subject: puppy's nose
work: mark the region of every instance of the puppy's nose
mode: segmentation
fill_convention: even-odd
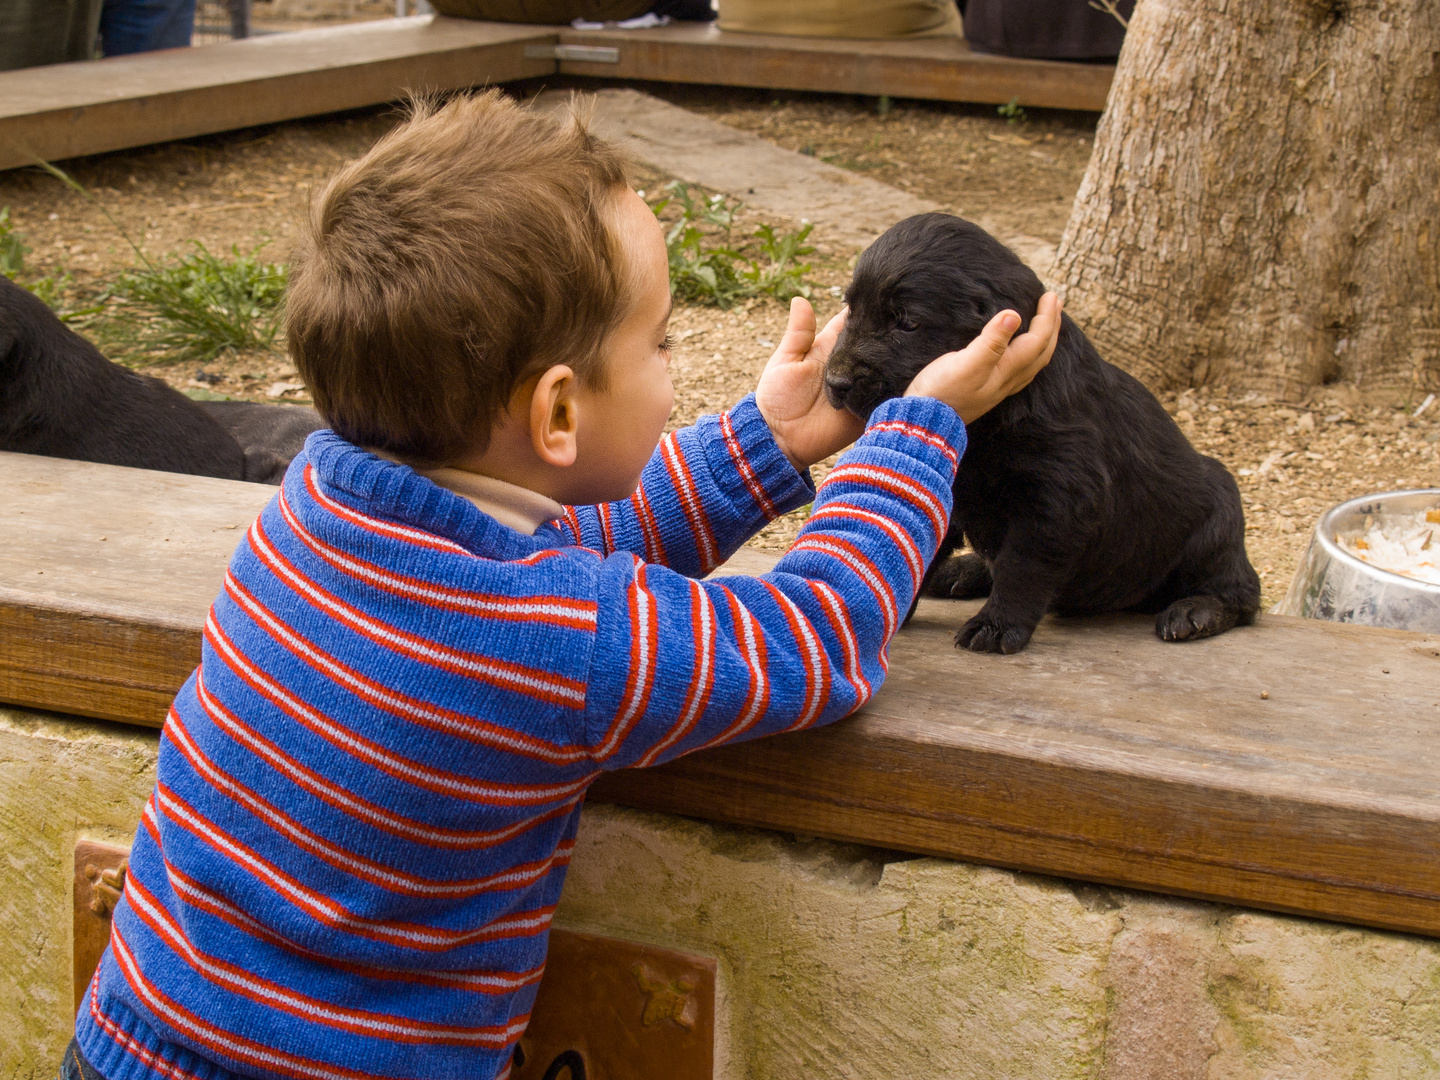
[[[835,372],[825,372],[824,381],[826,393],[832,405],[838,408],[843,407],[845,399],[855,383],[852,377]]]

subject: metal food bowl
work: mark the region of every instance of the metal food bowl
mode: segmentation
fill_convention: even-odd
[[[1314,530],[1308,548],[1283,600],[1273,608],[1271,613],[1416,631],[1440,632],[1440,584],[1427,583],[1374,566],[1351,555],[1337,544],[1337,538],[1353,539],[1367,531],[1367,517],[1374,522],[1393,516],[1440,508],[1440,489],[1421,489],[1366,496],[1342,503],[1324,514]]]

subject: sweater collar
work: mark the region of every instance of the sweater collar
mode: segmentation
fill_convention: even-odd
[[[312,433],[287,474],[287,485],[307,463],[315,470],[317,480],[326,490],[355,501],[357,509],[449,539],[482,557],[506,560],[517,559],[566,542],[565,537],[553,523],[540,523],[533,535],[527,535],[482,510],[468,498],[436,483],[407,465],[382,459],[325,429]],[[540,512],[537,502],[529,506],[528,518]]]

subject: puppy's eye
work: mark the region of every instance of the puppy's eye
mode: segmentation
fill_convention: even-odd
[[[916,324],[911,321],[905,313],[901,313],[896,317],[895,324],[895,329],[904,333],[913,333],[917,328]]]

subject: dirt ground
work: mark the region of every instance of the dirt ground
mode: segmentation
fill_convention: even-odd
[[[313,192],[339,165],[360,153],[396,122],[395,110],[381,108],[236,132],[65,163],[66,169],[94,195],[90,202],[39,171],[0,172],[0,199],[31,246],[29,273],[70,272],[78,299],[95,294],[136,256],[121,231],[153,257],[184,254],[195,240],[215,251],[266,245],[267,258],[285,259]],[[639,88],[764,138],[925,196],[963,215],[983,217],[1011,229],[1058,243],[1089,154],[1095,116],[1036,111],[1022,124],[1010,124],[985,107],[897,101],[882,117],[873,99],[645,85]],[[1440,484],[1440,403],[1411,420],[1417,402],[1329,387],[1302,403],[1280,403],[1208,389],[1161,397],[1198,448],[1222,460],[1238,477],[1246,503],[1248,550],[1262,578],[1266,605],[1281,598],[1318,514],[1338,501],[1370,492]],[[750,390],[784,328],[784,307],[766,300],[727,312],[696,306],[679,306],[673,319],[677,425],[729,405]],[[202,367],[170,365],[146,369],[181,389],[259,400],[304,401],[293,370],[283,355],[228,357]],[[836,310],[850,268],[837,260],[819,260],[811,276],[821,321]],[[760,542],[783,548],[801,524],[797,514],[767,528]],[[635,184],[653,194],[664,177],[637,175]],[[373,15],[374,3],[356,3],[354,17]],[[294,2],[276,14],[303,18]],[[539,83],[512,88],[527,95],[542,88]]]

